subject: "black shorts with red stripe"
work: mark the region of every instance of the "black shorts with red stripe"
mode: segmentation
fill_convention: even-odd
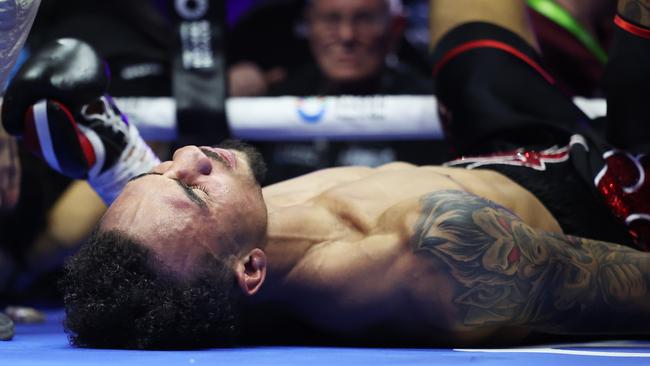
[[[607,134],[594,132],[591,120],[575,106],[570,98],[555,87],[553,78],[545,71],[541,60],[532,47],[512,32],[489,23],[475,22],[464,24],[452,30],[440,41],[434,54],[434,71],[441,118],[446,134],[461,156],[479,156],[481,168],[500,171],[535,194],[556,217],[567,234],[627,244],[642,250],[650,250],[650,179],[645,179],[650,165],[644,155],[620,154],[606,139],[617,126],[610,116]],[[585,142],[571,148],[567,153],[567,162],[544,169],[537,169],[526,164],[490,163],[488,155],[504,152],[513,155],[524,152],[536,154],[554,147],[567,146],[577,134]],[[637,86],[629,88],[630,83],[639,83],[639,76],[624,75],[616,79],[613,73],[623,65],[638,62],[637,58],[613,57],[613,65],[609,66],[610,94],[619,96],[620,104]],[[629,52],[623,45],[634,45],[642,55],[650,56],[650,42],[618,26],[618,52]],[[643,127],[639,120],[648,121],[647,103],[645,112],[638,111],[633,117],[626,114],[627,130],[617,132],[621,136],[636,136]],[[624,148],[644,146],[634,137]],[[641,77],[647,88],[650,81]],[[455,161],[456,166],[467,166]]]
[[[621,244],[640,249],[647,249],[636,244],[626,226],[621,224],[609,207],[603,203],[602,198],[591,185],[587,183],[577,174],[576,162],[585,158],[589,153],[589,143],[580,135],[573,135],[568,145],[556,146],[541,150],[531,150],[523,148],[481,156],[465,157],[446,163],[446,166],[470,169],[487,169],[499,172],[520,185],[538,198],[557,220],[565,234]]]

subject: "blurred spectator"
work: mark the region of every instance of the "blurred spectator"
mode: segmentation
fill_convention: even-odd
[[[305,81],[305,74],[312,78],[323,78],[313,52],[315,38],[310,36],[319,34],[310,31],[311,25],[308,15],[314,1],[298,0],[259,0],[255,6],[241,16],[229,32],[228,52],[231,96],[275,95],[284,93],[291,94],[324,94],[313,92],[303,92]],[[406,71],[406,77],[417,75],[413,89],[431,91],[431,84],[427,81],[423,82],[421,78],[428,79],[430,72],[428,61],[428,0],[406,0],[403,12],[400,1],[386,0],[369,3],[388,4],[389,14],[386,20],[391,23],[391,27],[385,27],[389,32],[381,32],[381,36],[391,41],[393,47],[383,47],[389,60],[388,67],[389,71],[397,66],[400,72]],[[291,80],[282,86],[273,85],[284,80],[288,75],[301,89],[295,92],[286,89],[292,87]],[[385,58],[377,58],[385,65]],[[352,2],[347,6],[358,6]],[[342,94],[335,90],[332,94]]]
[[[268,93],[269,86],[282,80],[305,63],[312,60],[307,40],[299,34],[297,22],[302,18],[304,0],[257,0],[247,11],[242,13],[229,30],[227,47],[229,70],[229,88],[230,96],[262,96]]]
[[[302,13],[302,20],[298,29],[307,39],[311,57],[305,57],[298,51],[292,51],[301,62],[296,66],[296,60],[291,60],[285,69],[278,69],[279,63],[260,65],[256,86],[252,88],[257,94],[310,96],[317,95],[433,95],[433,83],[427,72],[421,72],[421,65],[412,66],[401,61],[399,50],[404,44],[404,32],[407,22],[401,1],[389,0],[308,0]],[[419,164],[430,164],[443,161],[450,156],[445,144],[437,141],[394,141],[390,135],[381,141],[333,141],[322,139],[306,142],[285,141],[276,143],[257,143],[271,168],[266,183],[272,183],[331,166],[354,165],[376,166],[397,160],[407,161]],[[277,82],[263,85],[274,72]],[[271,45],[283,49],[283,42],[279,40]],[[263,10],[266,15],[274,13],[268,5]],[[417,59],[419,54],[411,51],[409,60]],[[249,22],[250,29],[257,29],[259,34],[262,29]],[[239,62],[235,66],[244,65],[251,68],[251,63]],[[287,19],[279,24],[296,24]],[[277,52],[268,57],[274,58],[280,57]],[[262,48],[267,43],[258,39]],[[277,6],[288,6],[286,1]]]
[[[349,94],[359,95],[378,94],[432,94],[432,84],[425,76],[418,73],[409,66],[400,62],[396,55],[397,49],[405,28],[405,21],[401,1],[389,0],[309,0],[305,9],[305,27],[309,45],[315,61],[304,66],[278,85],[271,88],[270,94],[306,95]]]
[[[606,54],[613,29],[612,25],[616,7],[616,1],[612,0],[528,0],[529,12],[533,28],[539,42],[541,54],[545,62],[545,67],[556,77],[559,87],[569,94],[590,97],[601,96],[599,83],[602,77],[607,56]]]

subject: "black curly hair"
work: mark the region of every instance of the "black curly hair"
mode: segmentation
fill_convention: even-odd
[[[91,237],[74,256],[67,261],[60,285],[64,295],[66,318],[64,325],[72,344],[81,347],[143,349],[182,349],[233,346],[239,335],[239,302],[241,293],[237,287],[234,271],[220,260],[208,255],[196,266],[197,270],[187,280],[182,280],[153,255],[151,251],[123,232],[114,230],[102,232],[96,230]]]

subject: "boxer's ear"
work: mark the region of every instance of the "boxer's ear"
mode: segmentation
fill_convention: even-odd
[[[266,275],[267,265],[267,261],[265,253],[260,248],[255,248],[250,251],[237,262],[235,269],[238,284],[242,291],[246,295],[254,295],[259,290],[263,283]]]

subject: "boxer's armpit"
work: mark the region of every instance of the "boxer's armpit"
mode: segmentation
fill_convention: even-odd
[[[461,191],[442,191],[429,194],[422,201],[422,211],[410,244],[417,254],[430,257],[436,263],[442,262],[453,284],[453,306],[458,318],[453,320],[463,328],[480,329],[487,327],[521,326],[537,331],[557,333],[650,333],[650,254],[614,244],[538,231],[533,229],[507,210],[492,202]]]
[[[623,18],[627,20],[642,26],[650,27],[650,0],[619,0],[618,7],[618,11]]]

